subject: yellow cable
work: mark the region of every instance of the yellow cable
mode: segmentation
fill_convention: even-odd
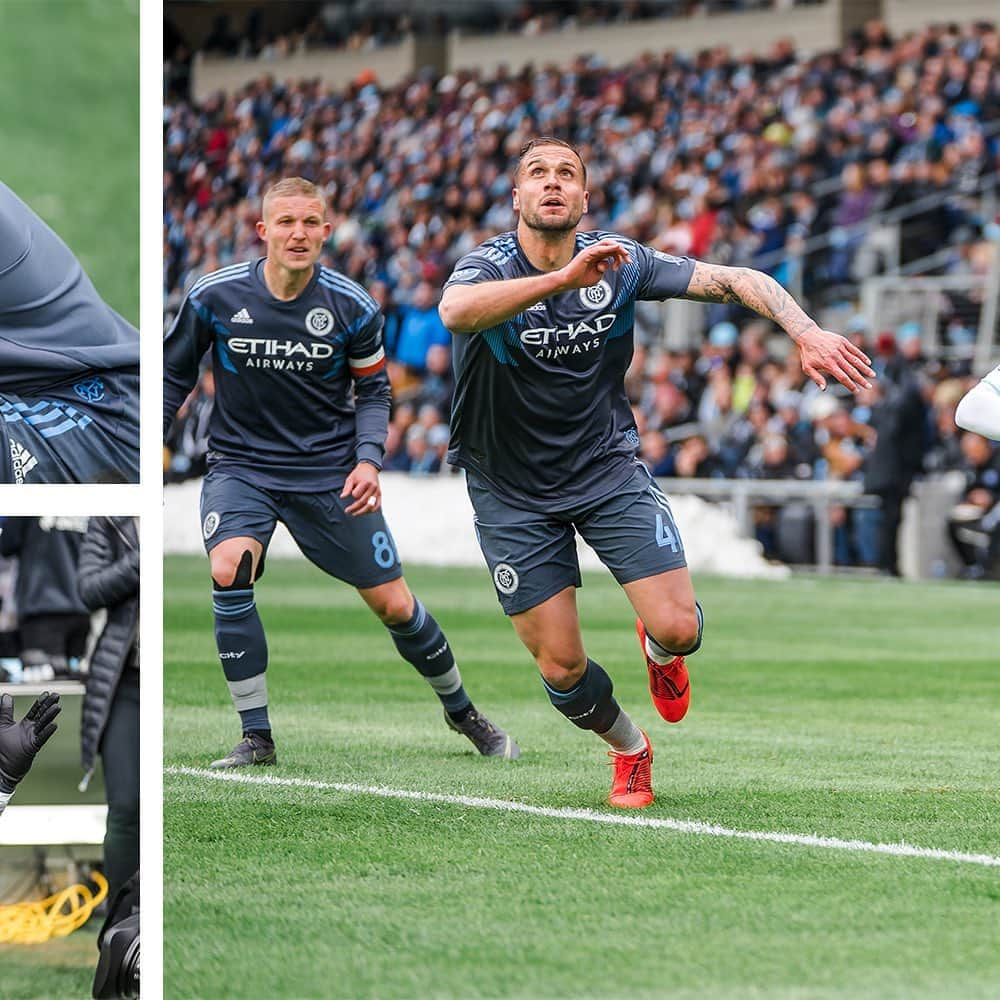
[[[94,910],[107,896],[108,884],[103,875],[94,870],[89,878],[99,888],[95,895],[87,886],[80,884],[74,885],[44,899],[0,906],[0,942],[9,943],[31,944],[42,943],[53,938],[66,936],[84,925],[90,918]]]

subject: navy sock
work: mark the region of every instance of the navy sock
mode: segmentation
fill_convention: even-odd
[[[585,671],[579,682],[572,688],[566,691],[558,691],[543,680],[543,684],[554,707],[563,714],[577,727],[603,734],[612,728],[621,710],[613,695],[613,685],[609,676],[599,664],[588,658]]]
[[[220,659],[234,705],[240,716],[243,732],[257,732],[271,739],[267,705],[266,671],[268,656],[266,639],[256,606],[252,588],[234,589],[217,589],[213,590],[213,607],[215,618],[215,635]]]
[[[437,622],[415,597],[413,615],[408,622],[387,627],[399,653],[422,675],[438,696],[450,717],[456,721],[464,719],[472,709],[472,704],[465,690],[449,644]]]

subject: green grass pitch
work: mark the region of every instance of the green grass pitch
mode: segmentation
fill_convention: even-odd
[[[985,997],[1000,993],[1000,868],[946,861],[745,841],[306,787],[261,787],[167,772],[164,785],[165,991],[170,997],[520,997]],[[663,724],[651,707],[626,600],[608,575],[588,576],[579,596],[588,652],[610,670],[621,702],[652,735],[657,802],[641,816],[704,821],[732,828],[913,844],[955,852],[1000,854],[998,760],[997,587],[808,579],[776,583],[696,580],[707,618],[705,649],[694,658],[692,712],[679,727]],[[474,700],[520,740],[524,757],[515,763],[485,760],[444,726],[436,701],[352,591],[297,560],[273,560],[257,590],[271,651],[269,682],[280,765],[251,773],[509,800],[545,807],[606,809],[609,775],[599,740],[570,726],[548,704],[531,663],[499,611],[486,571],[409,568],[408,580],[445,627]],[[165,741],[167,766],[200,767],[229,748],[239,734],[214,651],[207,567],[201,558],[171,558],[165,574]]]
[[[3,110],[0,137],[0,179],[33,208],[73,249],[104,299],[131,322],[138,322],[139,229],[138,224],[139,181],[138,82],[139,0],[0,0],[0,106]]]
[[[139,228],[138,87],[139,0],[0,0],[0,106],[3,110],[0,131],[0,178],[34,209],[72,248],[106,301],[134,324],[138,321]],[[7,1000],[42,1000],[89,996],[97,954],[95,942],[98,925],[93,922],[70,937],[39,946],[0,946],[0,995]]]

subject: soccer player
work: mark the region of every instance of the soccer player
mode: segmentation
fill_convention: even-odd
[[[4,811],[15,791],[18,784],[28,772],[38,752],[57,729],[55,720],[61,710],[59,696],[45,691],[32,705],[22,720],[15,722],[13,715],[13,698],[7,693],[0,695],[0,814]]]
[[[331,230],[320,189],[304,179],[282,179],[263,196],[263,219],[256,224],[268,256],[207,274],[191,288],[164,343],[164,430],[197,379],[200,360],[210,346],[217,393],[210,426],[209,470],[203,482],[201,505],[204,542],[210,558],[217,646],[231,695],[242,722],[243,738],[229,755],[213,763],[214,768],[273,763],[276,758],[269,719],[266,680],[267,644],[254,599],[254,583],[263,573],[266,550],[277,520],[283,521],[306,556],[328,574],[353,585],[388,630],[400,654],[414,666],[440,698],[449,727],[467,736],[481,754],[511,759],[520,755],[516,743],[475,708],[464,688],[450,646],[434,618],[407,588],[392,536],[382,514],[379,476],[388,424],[390,392],[382,340],[383,318],[375,302],[360,286],[317,262]]]
[[[960,400],[955,413],[955,421],[960,427],[996,441],[1000,441],[1000,366],[997,366],[978,383]]]
[[[537,665],[551,703],[575,725],[595,732],[608,744],[614,766],[610,804],[637,809],[653,802],[650,741],[615,701],[611,678],[583,649],[575,595],[580,579],[574,529],[593,547],[625,591],[634,608],[654,705],[665,720],[677,723],[687,712],[690,692],[685,658],[701,646],[703,621],[668,500],[635,456],[639,438],[622,382],[632,356],[635,301],[679,296],[700,301],[741,303],[779,324],[797,344],[805,372],[823,389],[827,371],[853,391],[869,385],[869,359],[847,339],[821,330],[771,277],[749,269],[716,266],[655,251],[613,233],[576,231],[587,206],[586,169],[574,147],[547,136],[525,144],[514,174],[513,208],[518,215],[517,230],[490,239],[458,261],[439,306],[443,322],[453,333],[457,380],[449,461],[465,468],[480,543],[502,606]]]
[[[0,182],[0,484],[139,482],[139,332],[104,303],[68,246],[8,188]]]

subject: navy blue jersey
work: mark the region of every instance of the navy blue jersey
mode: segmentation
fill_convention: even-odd
[[[34,471],[26,479],[43,482],[85,482],[120,479],[137,481],[139,436],[139,332],[104,302],[71,251],[53,231],[8,188],[0,182],[0,415],[9,435],[12,455]]]
[[[661,253],[616,234],[601,232],[577,233],[574,254],[600,239],[613,238],[628,249],[632,261],[616,271],[610,269],[596,285],[551,296],[503,323],[473,334],[456,334],[453,339],[457,382],[453,405],[449,462],[478,472],[508,503],[556,512],[579,506],[612,493],[633,474],[638,436],[623,381],[633,353],[634,301],[663,300],[686,292],[696,261]],[[445,287],[539,275],[522,251],[512,231],[490,239],[458,262]]]
[[[263,259],[233,265],[203,277],[190,290],[164,343],[164,431],[197,379],[200,361],[210,348],[215,379],[215,402],[209,428],[209,466],[232,471],[261,488],[319,491],[339,486],[358,462],[366,459],[381,468],[391,397],[382,339],[383,319],[377,304],[357,283],[318,264],[308,285],[293,301],[274,298],[263,280]]]

